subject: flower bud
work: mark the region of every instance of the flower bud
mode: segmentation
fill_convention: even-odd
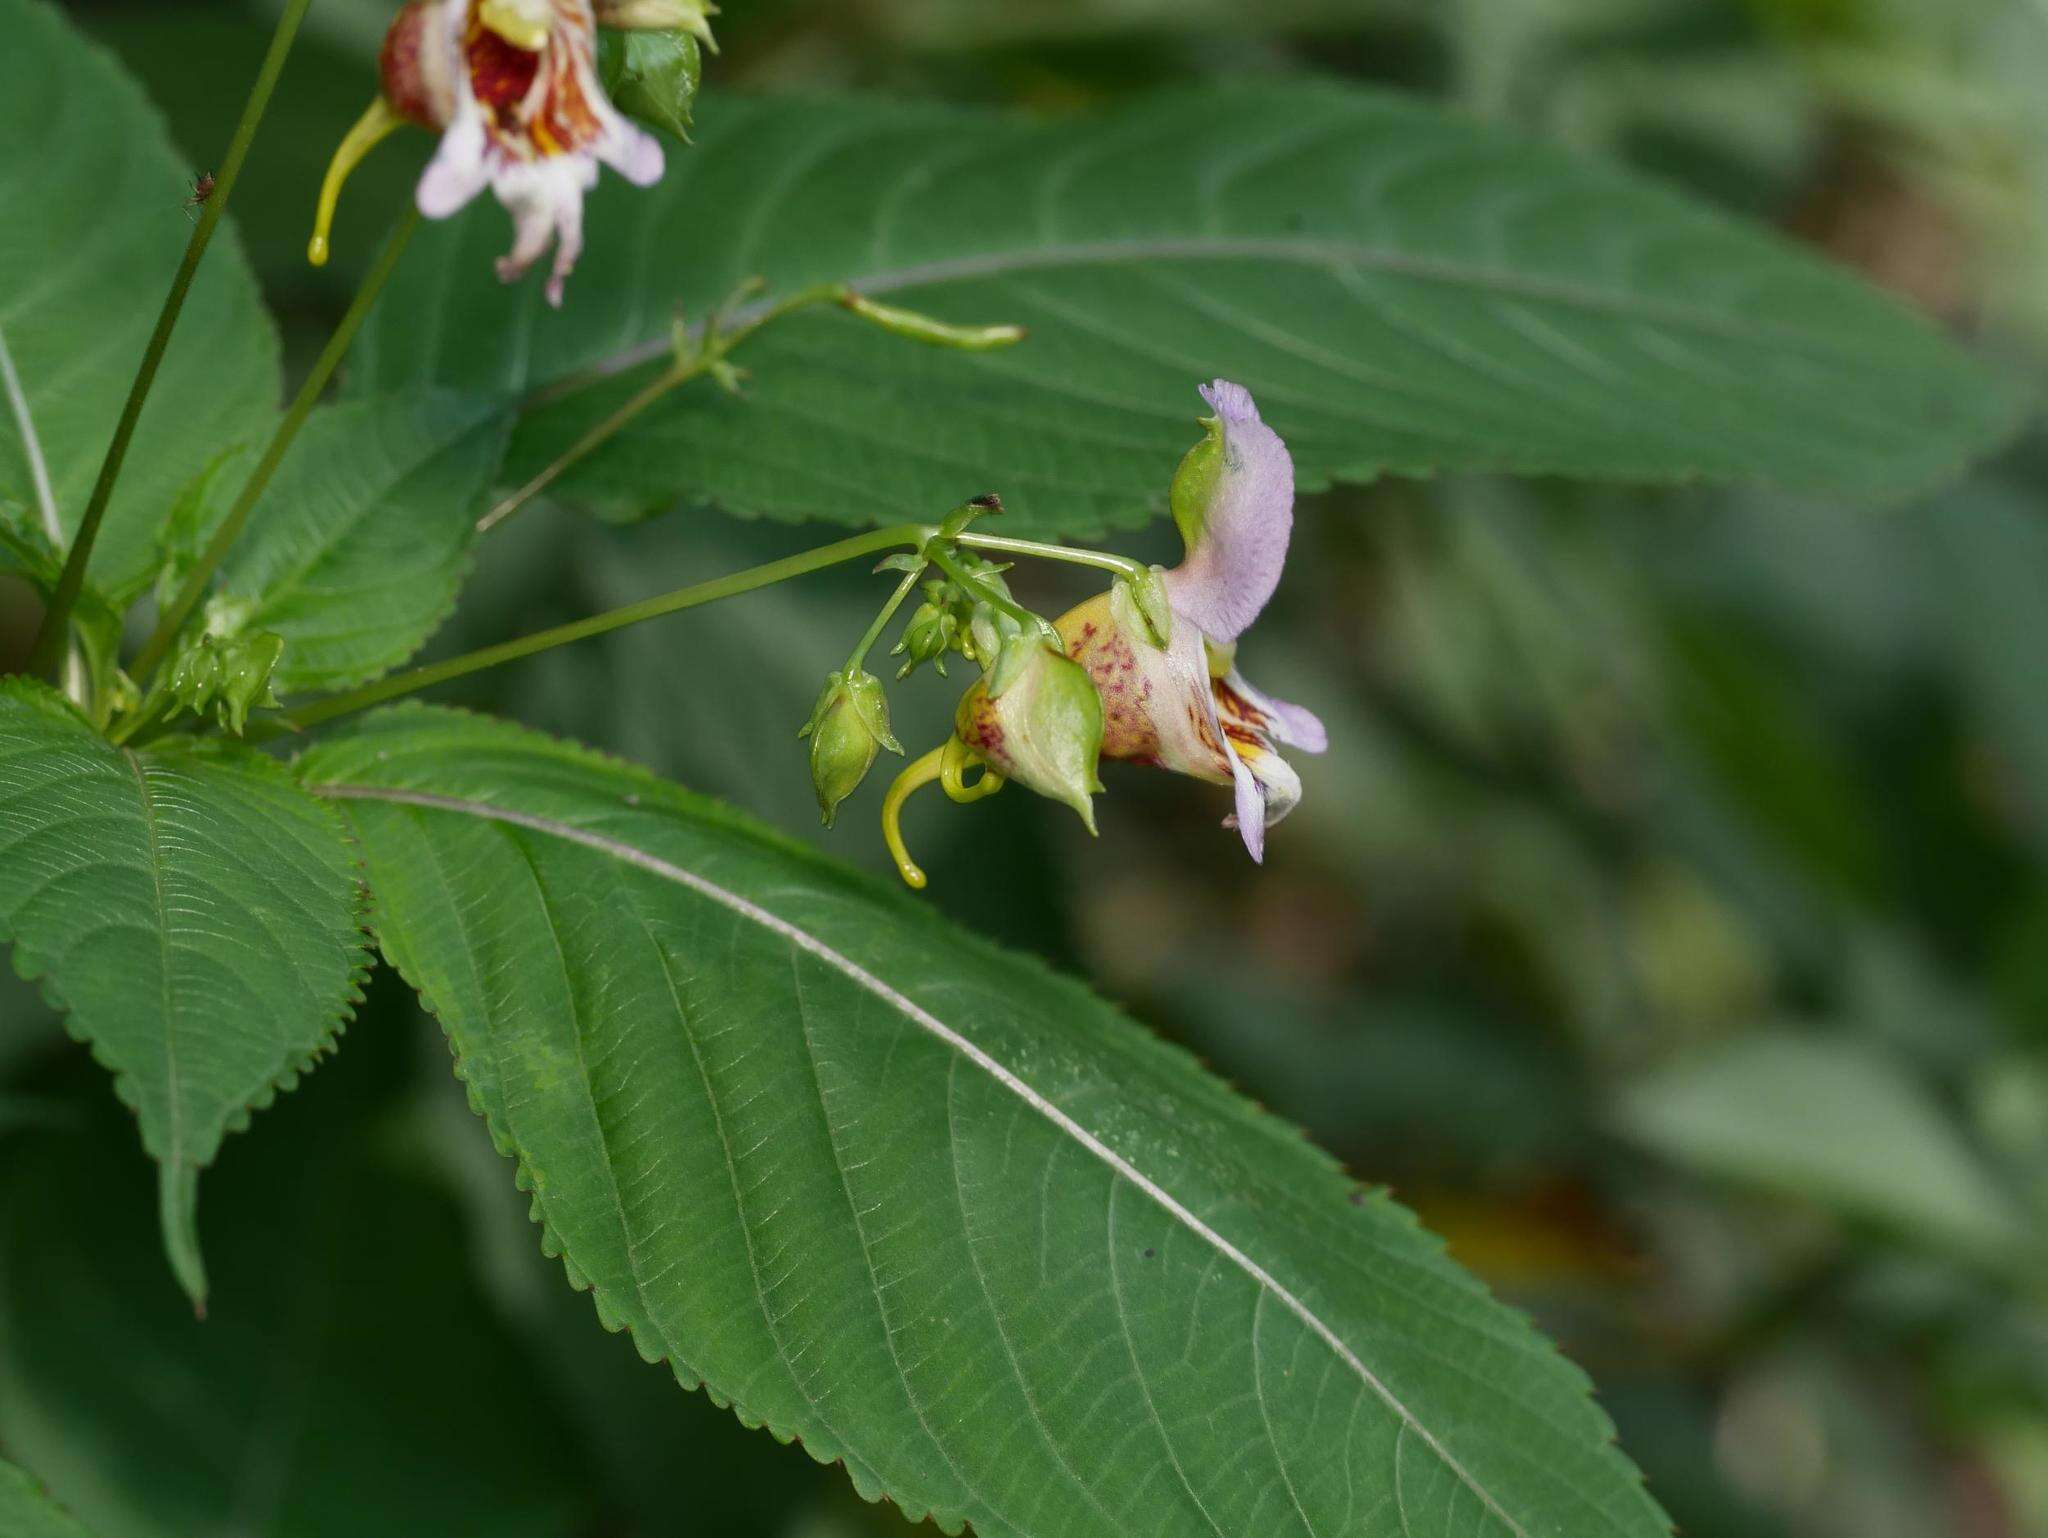
[[[1103,788],[1096,773],[1104,734],[1101,698],[1085,669],[1035,636],[1023,635],[1007,641],[987,676],[967,692],[956,712],[956,732],[961,742],[1001,776],[1075,809],[1092,833],[1095,827],[1091,796]]]
[[[809,720],[798,736],[810,739],[810,768],[824,824],[832,825],[838,805],[858,788],[870,769],[881,746],[900,755],[904,751],[890,729],[886,696],[878,679],[862,670],[849,674],[832,672]]]
[[[221,672],[220,650],[209,640],[203,639],[175,658],[168,676],[167,688],[174,705],[173,715],[179,709],[189,709],[195,714],[202,714],[218,689]]]
[[[921,664],[931,662],[942,677],[946,676],[944,657],[955,646],[959,631],[959,621],[951,610],[928,600],[915,611],[892,654],[907,657],[898,674],[899,680],[907,677]]]
[[[279,705],[271,686],[273,673],[284,652],[286,642],[277,633],[262,631],[243,636],[228,645],[222,653],[217,704],[223,726],[235,736],[243,735],[248,711],[253,707]]]

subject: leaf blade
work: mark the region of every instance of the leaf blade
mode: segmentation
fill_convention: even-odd
[[[55,1503],[45,1489],[24,1470],[11,1463],[0,1461],[0,1529],[18,1538],[87,1538],[87,1530]]]
[[[739,403],[703,389],[673,395],[565,482],[571,495],[621,517],[657,509],[681,493],[751,515],[869,521],[999,485],[1019,527],[1085,532],[1137,523],[1163,503],[1161,464],[1184,447],[1194,382],[1222,373],[1250,385],[1294,449],[1304,485],[1461,468],[1647,479],[1758,479],[1858,495],[1892,495],[1938,477],[2009,430],[2017,400],[1925,324],[1815,259],[1615,170],[1588,166],[1395,97],[1298,84],[1170,93],[1097,118],[1052,123],[877,102],[719,102],[705,113],[700,143],[652,193],[601,190],[581,289],[560,321],[538,312],[532,292],[487,290],[477,226],[437,233],[372,336],[366,378],[539,391],[515,444],[515,468],[537,468],[615,405],[635,379],[606,378],[659,357],[673,304],[698,314],[746,276],[763,273],[778,291],[839,279],[961,323],[1020,321],[1033,329],[1026,345],[977,358],[913,348],[828,315],[782,326],[750,345],[751,395]],[[420,307],[453,294],[458,317],[426,323]]]
[[[0,927],[22,976],[36,981],[115,1078],[116,1090],[139,1116],[144,1146],[161,1167],[160,1214],[172,1267],[196,1302],[206,1287],[196,1234],[196,1179],[226,1136],[304,1071],[338,1031],[352,1005],[364,962],[355,872],[337,820],[261,756],[240,747],[132,752],[112,748],[54,693],[25,680],[0,681]]]
[[[281,691],[345,689],[369,681],[412,656],[451,611],[468,570],[478,504],[502,458],[506,428],[503,408],[495,402],[434,392],[345,403],[318,411],[302,432],[224,567],[220,587],[250,629],[274,631],[287,642],[274,682]]]
[[[105,51],[78,38],[58,9],[26,0],[0,0],[0,31],[11,40],[0,61],[0,139],[38,148],[0,165],[0,199],[31,214],[0,229],[0,328],[22,388],[0,415],[0,497],[38,508],[46,481],[61,528],[75,531],[157,312],[191,231],[181,208],[196,171],[174,151],[163,119]],[[130,597],[148,579],[157,527],[180,490],[222,445],[256,435],[274,414],[281,387],[278,343],[238,237],[231,226],[222,228],[195,280],[141,419],[92,557],[91,578],[111,596]]]
[[[308,756],[301,774],[346,807],[368,853],[386,951],[443,1017],[476,1106],[520,1164],[548,1245],[596,1292],[600,1315],[819,1459],[843,1458],[861,1492],[988,1533],[1123,1532],[1143,1508],[1163,1532],[1351,1530],[1353,1502],[1406,1500],[1415,1531],[1661,1533],[1663,1521],[1617,1453],[1578,1376],[1450,1266],[1397,1207],[1360,1193],[1309,1147],[1073,986],[965,940],[922,911],[660,783],[517,732],[435,712],[397,711]],[[1478,1361],[1539,1407],[1472,1403]],[[1345,1465],[1356,1454],[1368,1473],[1360,1496]],[[1549,1463],[1516,1451],[1534,1435]]]

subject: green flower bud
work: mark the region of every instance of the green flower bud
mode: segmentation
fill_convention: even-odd
[[[273,632],[256,632],[240,638],[222,652],[217,704],[222,726],[238,737],[244,732],[248,711],[253,707],[273,707],[280,704],[271,687],[273,673],[285,650],[285,640]]]
[[[1086,670],[1036,637],[1027,634],[1007,642],[988,676],[971,688],[956,711],[957,737],[995,772],[1074,809],[1092,833],[1095,827],[1091,796],[1103,790],[1097,774],[1104,729],[1102,701]]]
[[[921,664],[931,662],[942,677],[946,676],[944,655],[957,645],[959,634],[959,622],[954,612],[927,601],[915,611],[892,655],[908,657],[897,674],[899,680],[907,677]]]
[[[879,680],[862,670],[849,674],[835,671],[830,677],[798,739],[810,738],[810,768],[823,822],[832,826],[838,805],[860,787],[882,746],[899,755],[904,751],[890,729],[887,699]]]
[[[173,715],[180,709],[188,709],[197,714],[203,713],[218,689],[221,673],[221,657],[218,648],[209,641],[203,640],[189,648],[175,659],[168,677],[168,691],[174,703]]]

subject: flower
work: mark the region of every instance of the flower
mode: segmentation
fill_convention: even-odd
[[[326,178],[309,255],[317,266],[326,259],[328,233],[341,184],[368,151],[405,121],[441,131],[441,143],[417,186],[417,206],[427,218],[447,218],[471,202],[487,184],[514,219],[514,247],[496,266],[502,281],[516,280],[554,246],[546,298],[556,307],[583,247],[583,196],[596,182],[602,162],[639,187],[651,185],[664,174],[664,154],[657,139],[624,119],[607,97],[595,65],[597,17],[590,0],[410,0],[391,25],[381,53],[382,95],[340,145]]]
[[[1265,829],[1283,819],[1301,799],[1300,779],[1278,749],[1285,745],[1320,754],[1328,746],[1325,730],[1313,713],[1258,692],[1235,667],[1236,644],[1270,599],[1283,569],[1291,533],[1294,481],[1291,457],[1279,436],[1263,422],[1248,390],[1220,379],[1200,391],[1216,414],[1201,420],[1208,434],[1184,459],[1172,486],[1172,508],[1187,546],[1182,565],[1157,574],[1171,609],[1171,633],[1165,637],[1133,583],[1123,581],[1054,622],[1069,655],[1091,679],[1102,705],[1101,757],[1152,765],[1235,788],[1235,812],[1224,825],[1237,827],[1253,860],[1263,860]],[[1019,778],[1003,744],[968,735],[969,714],[963,701],[961,739],[997,773]]]

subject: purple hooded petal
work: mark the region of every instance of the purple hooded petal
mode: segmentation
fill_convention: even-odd
[[[1230,643],[1252,624],[1274,592],[1284,566],[1291,532],[1294,483],[1292,459],[1279,436],[1263,423],[1249,391],[1220,379],[1200,390],[1220,424],[1220,460],[1197,534],[1182,565],[1165,575],[1172,606],[1218,643]]]

